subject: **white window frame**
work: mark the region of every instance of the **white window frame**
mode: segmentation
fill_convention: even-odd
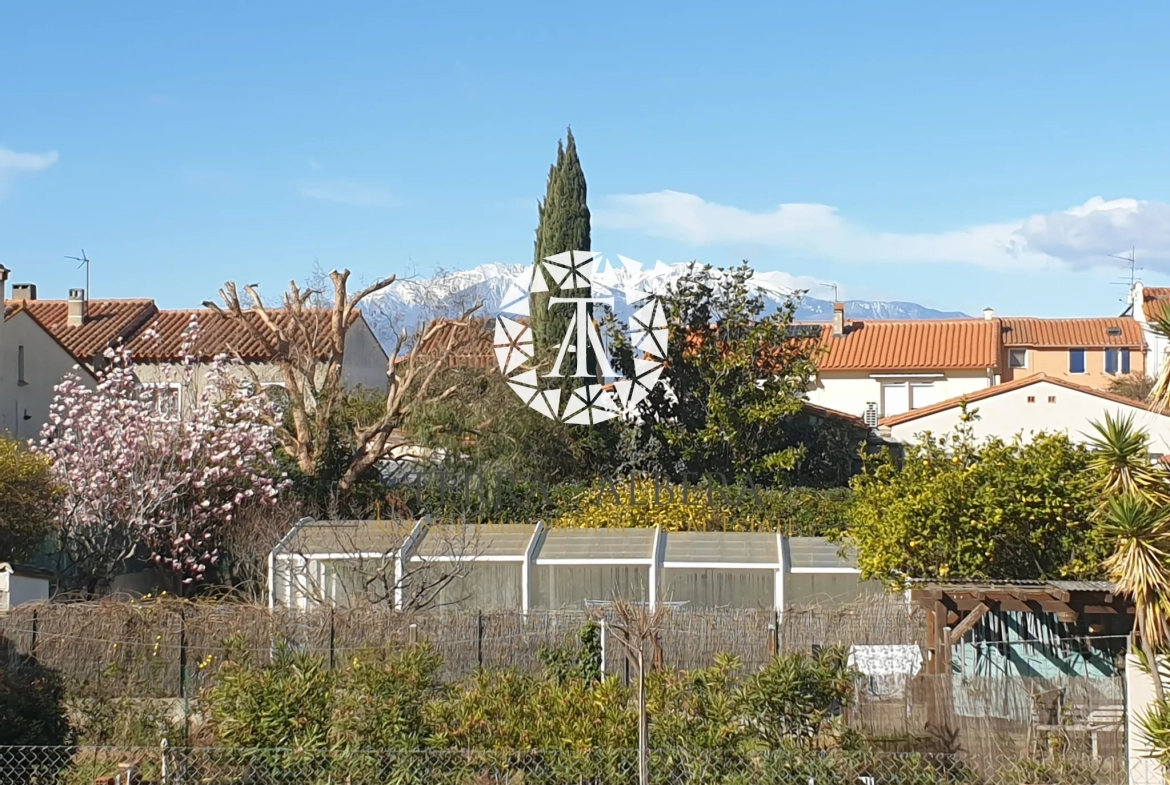
[[[143,387],[152,391],[166,389],[170,389],[175,391],[175,404],[176,408],[173,417],[167,418],[176,421],[181,419],[183,398],[182,389],[182,384],[175,382],[153,382],[151,383],[143,383]],[[160,399],[156,394],[154,400],[156,413],[163,414],[159,409]]]
[[[1079,376],[1088,374],[1088,365],[1089,353],[1087,349],[1080,347],[1070,347],[1068,357],[1068,371],[1070,375],[1075,375]],[[1080,352],[1083,364],[1082,370],[1078,371],[1073,370],[1072,363],[1072,352]]]
[[[1026,370],[1029,366],[1030,352],[1025,348],[1008,348],[1008,363],[1009,369],[1016,370]],[[1012,361],[1012,356],[1016,353],[1022,353],[1023,359],[1021,365],[1014,365]]]

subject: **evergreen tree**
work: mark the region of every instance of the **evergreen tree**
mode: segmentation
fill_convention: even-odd
[[[587,204],[587,185],[570,128],[565,143],[558,142],[556,161],[550,168],[545,199],[538,205],[539,223],[536,230],[535,261],[538,265],[548,257],[568,251],[591,251],[590,214]],[[541,376],[551,372],[558,346],[564,337],[573,316],[573,309],[568,305],[558,305],[549,310],[550,297],[589,297],[590,289],[563,290],[545,273],[549,291],[533,293],[531,297],[530,319],[538,360],[542,363]],[[558,386],[567,390],[584,383],[566,375]],[[575,361],[570,353],[562,364],[561,373],[571,374]],[[595,372],[595,359],[590,355],[588,366],[591,374]]]

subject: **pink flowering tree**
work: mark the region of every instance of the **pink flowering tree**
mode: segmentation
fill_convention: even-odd
[[[288,482],[278,471],[273,448],[272,399],[239,383],[226,356],[201,364],[194,351],[200,330],[195,316],[184,333],[183,360],[167,379],[169,388],[141,383],[128,349],[107,350],[107,364],[93,389],[71,374],[58,385],[49,420],[33,447],[53,461],[53,470],[65,490],[58,535],[79,583],[92,593],[121,573],[128,559],[144,556],[173,577],[175,588],[189,594],[213,575],[224,556],[222,548],[228,528],[253,505],[273,505]],[[195,392],[179,411],[179,399],[159,394],[174,388]]]

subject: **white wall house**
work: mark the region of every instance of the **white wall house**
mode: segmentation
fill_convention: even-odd
[[[1153,330],[1151,324],[1158,314],[1170,307],[1170,287],[1145,287],[1140,281],[1134,283],[1129,296],[1129,315],[1141,325],[1149,349],[1146,359],[1146,372],[1153,377],[1157,376],[1170,348],[1170,341]]]
[[[971,425],[977,438],[997,437],[1007,441],[1021,433],[1027,435],[1043,431],[1064,433],[1075,442],[1085,443],[1096,433],[1092,422],[1103,422],[1107,413],[1114,418],[1132,416],[1136,425],[1149,433],[1151,452],[1160,455],[1170,454],[1170,416],[1155,413],[1142,403],[1041,374],[1006,383],[965,397],[969,407],[978,411],[978,418]],[[955,398],[925,408],[882,419],[881,426],[896,441],[915,444],[926,431],[938,436],[952,431],[959,422],[963,398]]]
[[[129,339],[158,310],[150,299],[88,301],[83,290],[71,290],[69,300],[39,300],[35,284],[13,284],[11,299],[4,304],[4,340],[0,342],[0,383],[4,391],[0,405],[0,431],[19,439],[36,438],[47,419],[56,386],[67,373],[75,372],[87,383],[94,383],[92,371],[94,362],[112,342]]]
[[[991,319],[845,322],[843,304],[837,304],[832,325],[806,326],[818,332],[817,376],[806,395],[810,403],[860,417],[875,427],[878,420],[937,403],[942,400],[983,390],[998,383],[999,322]]]

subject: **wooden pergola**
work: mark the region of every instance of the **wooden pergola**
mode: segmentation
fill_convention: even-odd
[[[926,625],[927,674],[948,677],[952,672],[952,650],[987,614],[1000,611],[1055,615],[1060,623],[1072,624],[1083,616],[1133,615],[1133,605],[1115,594],[1111,583],[1100,581],[1053,581],[1044,583],[1036,582],[985,583],[965,582],[960,583],[926,582],[914,584],[909,592],[910,601],[927,610]],[[948,728],[950,711],[950,678],[943,680],[944,705],[949,708],[940,714],[935,706],[933,724],[941,730]]]

